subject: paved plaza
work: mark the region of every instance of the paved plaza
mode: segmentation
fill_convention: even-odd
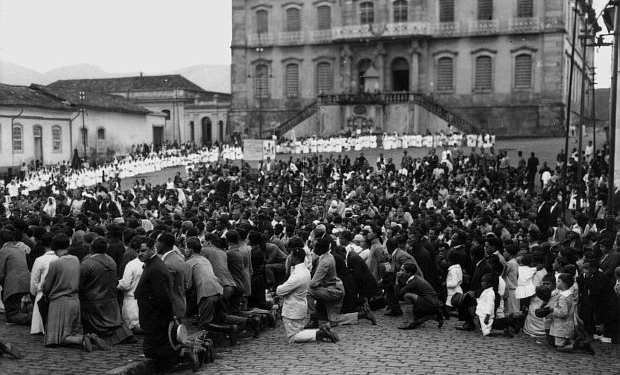
[[[260,374],[436,374],[592,374],[611,375],[620,374],[620,355],[616,346],[594,342],[595,356],[579,352],[570,354],[557,353],[538,340],[521,334],[512,339],[504,337],[486,338],[478,332],[464,332],[455,330],[456,318],[449,319],[441,330],[431,320],[417,330],[405,331],[397,329],[401,318],[383,317],[383,310],[377,312],[378,326],[373,326],[364,320],[359,326],[343,326],[335,329],[342,340],[336,344],[326,343],[288,344],[280,321],[277,328],[264,331],[258,339],[243,339],[236,347],[219,349],[214,363],[203,366],[198,374]],[[96,351],[89,353],[77,348],[44,348],[42,336],[31,336],[25,327],[5,324],[4,317],[0,317],[0,336],[5,340],[18,343],[27,356],[18,361],[0,357],[0,375],[87,374],[101,374],[140,356],[141,342],[137,344],[115,346],[111,351]],[[189,369],[175,373],[187,375],[193,373]]]

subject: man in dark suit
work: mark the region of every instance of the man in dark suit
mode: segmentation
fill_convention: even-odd
[[[172,308],[171,290],[172,284],[169,272],[163,261],[157,256],[152,239],[148,239],[138,250],[138,258],[144,262],[144,270],[136,288],[135,294],[138,304],[140,325],[144,333],[143,351],[145,356],[154,360],[164,366],[171,366],[176,363],[178,354],[172,347],[168,338],[168,326],[173,317]]]
[[[534,152],[532,152],[530,157],[527,162],[527,174],[528,188],[532,190],[534,189],[535,183],[535,178],[539,163],[539,161]]]
[[[620,319],[616,310],[614,284],[615,286],[615,277],[605,274],[598,269],[598,263],[594,260],[586,260],[583,265],[584,269],[584,285],[594,317],[595,323],[598,329],[603,332],[605,337],[611,338],[613,343],[617,343],[618,337],[618,320]]]
[[[411,311],[407,311],[405,315],[405,323],[397,328],[407,330],[415,329],[428,320],[436,320],[440,329],[444,322],[442,311],[442,304],[432,286],[425,280],[421,277],[416,275],[418,270],[416,265],[412,263],[405,263],[400,269],[398,276],[399,284],[398,299],[406,302],[407,310],[411,307]]]
[[[387,316],[401,316],[403,314],[395,294],[398,287],[397,283],[396,274],[405,263],[415,263],[417,270],[417,275],[423,277],[423,275],[414,257],[408,253],[402,248],[399,247],[399,243],[405,247],[406,247],[406,236],[401,240],[392,237],[387,240],[386,245],[387,250],[391,257],[390,264],[391,272],[385,275],[382,280],[382,287],[384,288],[387,302],[387,310],[385,314]]]
[[[174,234],[167,232],[163,232],[157,239],[155,245],[157,252],[168,269],[171,277],[172,283],[171,296],[173,308],[173,315],[180,319],[184,317],[186,308],[185,289],[185,262],[184,257],[179,251],[174,249],[175,241]]]
[[[611,238],[603,238],[599,243],[601,254],[600,262],[599,267],[603,273],[611,277],[614,275],[614,271],[620,264],[620,253],[615,248],[614,250],[613,241]]]

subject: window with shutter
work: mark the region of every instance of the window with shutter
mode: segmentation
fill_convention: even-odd
[[[299,96],[299,68],[298,64],[287,64],[285,70],[285,96],[288,98],[295,98]]]
[[[268,32],[269,28],[268,27],[268,12],[265,10],[257,10],[256,15],[257,33],[264,33]]]
[[[374,4],[370,2],[365,2],[360,4],[360,23],[363,24],[370,24],[374,23]]]
[[[322,62],[317,65],[316,78],[316,94],[327,93],[331,93],[333,85],[333,81],[331,65],[326,62]]]
[[[492,58],[488,56],[480,56],[476,58],[475,71],[475,91],[487,91],[492,90]]]
[[[437,65],[437,91],[453,91],[453,59],[449,57],[443,57],[438,60]]]
[[[454,22],[454,0],[440,0],[439,5],[439,21],[442,22]]]
[[[518,0],[517,5],[517,17],[520,18],[525,18],[532,17],[534,16],[533,7],[533,0]]]
[[[522,54],[515,57],[515,69],[514,82],[515,88],[530,88],[532,84],[532,59],[530,55],[526,54]]]
[[[261,64],[256,66],[254,80],[255,93],[255,97],[260,98],[267,98],[269,93],[268,78],[268,68],[265,64]]]
[[[493,18],[493,0],[478,0],[478,20],[492,20]]]
[[[326,30],[331,28],[331,8],[328,6],[320,6],[317,8],[318,16],[318,29],[321,30]]]
[[[408,12],[407,1],[403,0],[398,0],[393,3],[394,15],[394,22],[398,23],[401,22],[407,22],[408,20]]]
[[[290,8],[286,10],[287,22],[287,31],[292,32],[296,31],[300,31],[301,27],[300,20],[300,10],[297,8]]]

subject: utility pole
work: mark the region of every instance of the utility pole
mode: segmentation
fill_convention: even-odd
[[[85,110],[84,106],[85,94],[84,90],[79,92],[79,97],[81,104],[82,126],[82,134],[83,148],[85,162],[87,159],[87,131],[85,125]]]
[[[581,208],[582,192],[583,188],[582,173],[582,167],[583,159],[582,155],[583,145],[583,130],[585,122],[585,118],[584,114],[585,110],[585,104],[587,69],[587,42],[590,34],[590,30],[587,24],[586,19],[587,15],[584,10],[582,13],[583,18],[582,18],[584,26],[584,34],[580,38],[582,42],[582,54],[581,58],[582,62],[581,75],[581,87],[580,110],[580,120],[578,134],[578,150],[577,173],[577,193],[576,208],[578,212]]]
[[[568,93],[567,108],[565,132],[565,155],[563,175],[564,186],[562,190],[562,215],[565,220],[566,216],[566,210],[570,196],[568,191],[567,195],[567,189],[569,185],[567,180],[567,176],[569,153],[568,149],[569,145],[569,133],[572,102],[572,90],[574,70],[574,61],[577,25],[577,19],[578,11],[575,3],[573,10],[574,14],[573,18],[572,39],[572,43],[570,63],[569,84]]]
[[[263,96],[265,93],[265,88],[264,86],[266,81],[262,81],[268,79],[264,75],[262,68],[258,74],[258,79],[259,103],[259,139],[262,139],[263,119],[263,113],[262,108],[263,100]],[[259,47],[255,48],[258,53],[258,59],[259,63],[262,62],[262,52],[264,51],[263,47],[259,43]]]
[[[610,105],[609,140],[608,187],[607,212],[606,223],[607,221],[607,229],[613,234],[615,230],[614,195],[615,189],[614,181],[615,155],[616,120],[617,110],[618,69],[619,49],[620,15],[619,17],[620,6],[617,0],[613,5],[615,9],[614,16],[615,17],[613,33],[614,37],[613,46],[613,65],[611,86]]]

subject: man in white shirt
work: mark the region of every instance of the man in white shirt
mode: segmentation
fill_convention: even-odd
[[[322,325],[317,329],[304,329],[308,307],[306,298],[308,293],[311,278],[310,272],[306,267],[304,263],[306,255],[305,251],[300,248],[295,248],[291,253],[290,257],[291,273],[287,281],[276,288],[276,295],[283,297],[283,305],[282,312],[283,322],[289,342],[294,342],[329,341],[334,343],[340,340],[338,337],[331,329],[329,323]]]

